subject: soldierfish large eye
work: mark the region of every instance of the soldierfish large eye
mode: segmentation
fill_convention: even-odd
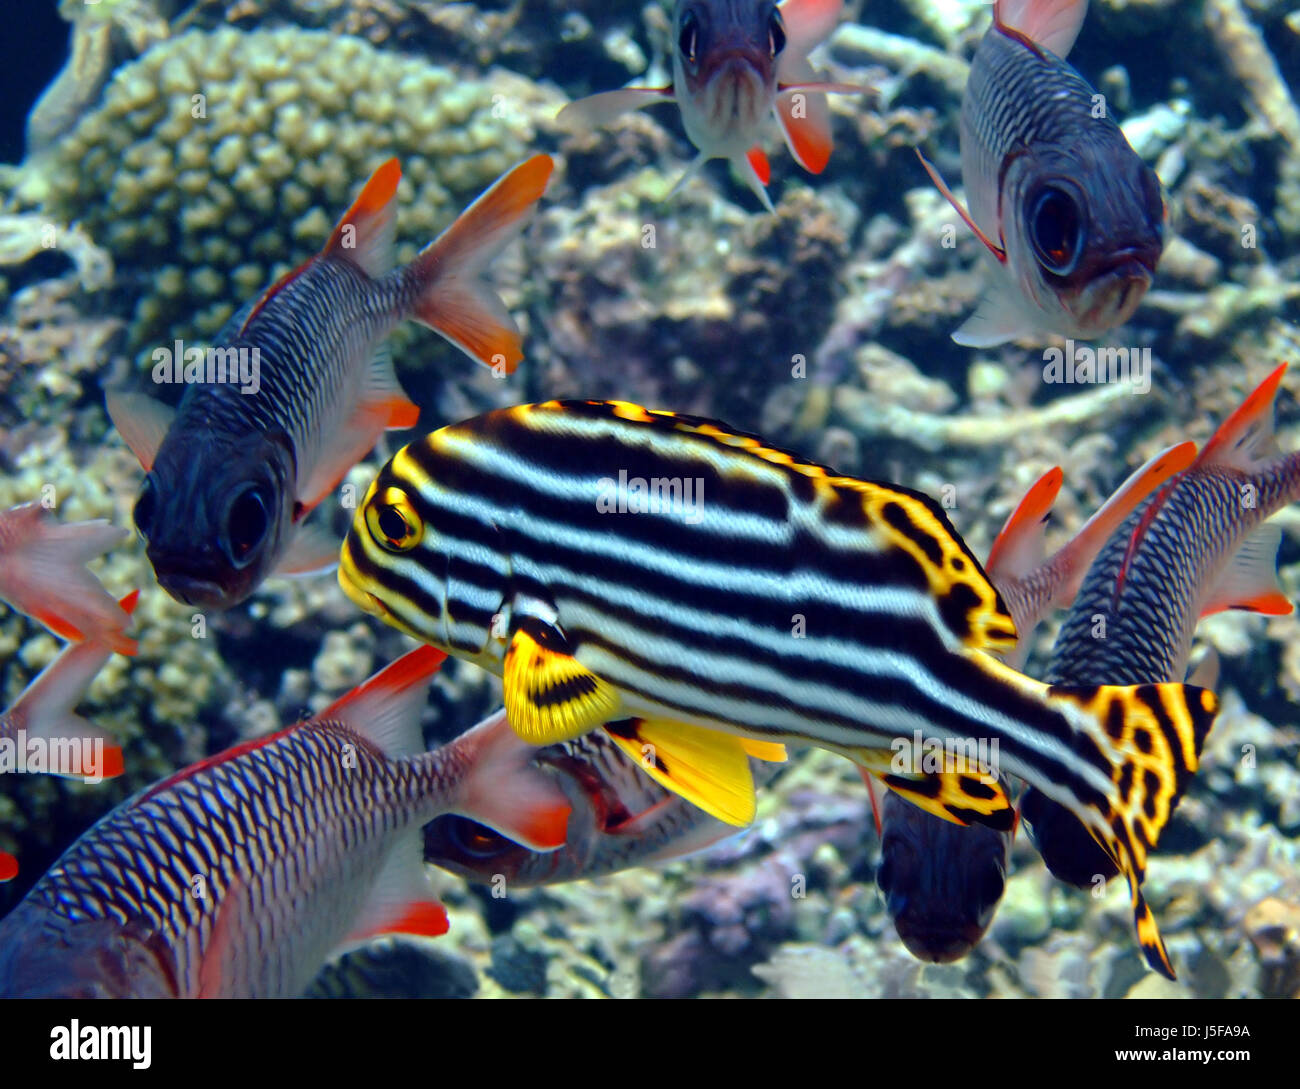
[[[1058,276],[1068,276],[1077,264],[1083,248],[1083,218],[1075,198],[1066,190],[1056,186],[1047,186],[1030,202],[1027,225],[1029,238],[1036,258],[1045,270]]]
[[[769,25],[769,38],[770,54],[774,58],[782,52],[786,44],[786,35],[782,17],[779,10],[774,10]]]
[[[683,16],[680,23],[678,44],[681,53],[685,60],[692,64],[696,63],[699,34],[699,23],[697,15],[692,11],[687,11]]]
[[[269,504],[262,488],[253,484],[240,492],[232,502],[228,511],[222,542],[229,559],[237,567],[245,566],[250,562],[253,551],[262,543],[270,527]]]
[[[146,477],[133,511],[133,519],[138,530],[147,541],[150,537],[153,520],[156,512],[157,500],[156,490],[152,477]]]
[[[395,487],[389,487],[380,492],[369,504],[366,511],[366,523],[373,539],[385,550],[396,553],[407,552],[418,545],[423,536],[424,525],[403,491]]]

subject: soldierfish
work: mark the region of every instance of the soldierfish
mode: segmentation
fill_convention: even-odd
[[[313,718],[192,765],[121,804],[76,842],[0,925],[0,995],[60,997],[293,997],[302,993],[333,950],[389,932],[435,936],[447,930],[446,912],[435,899],[423,867],[419,827],[443,812],[459,811],[540,849],[562,844],[568,805],[555,784],[531,766],[531,751],[503,724],[483,724],[433,752],[421,752],[419,720],[430,679],[445,656],[424,646],[403,657]]]
[[[992,256],[991,284],[974,314],[952,336],[957,343],[982,348],[1021,338],[1094,338],[1130,319],[1148,288],[1163,250],[1164,207],[1158,177],[1132,150],[1102,97],[1063,59],[1074,43],[1087,10],[1087,0],[997,0],[993,25],[976,49],[963,99],[960,124],[962,177],[970,210],[963,208],[934,169],[921,157],[932,179]]]
[[[1199,618],[1231,608],[1271,615],[1289,614],[1294,608],[1276,582],[1276,555],[1282,531],[1267,520],[1283,507],[1300,499],[1300,451],[1281,454],[1274,439],[1273,405],[1286,369],[1285,363],[1274,370],[1215,432],[1189,468],[1175,476],[1121,525],[1092,564],[1053,647],[1047,678],[1054,683],[1085,684],[1100,678],[1123,684],[1181,679],[1187,670],[1193,636]],[[1026,791],[1022,811],[1047,866],[1060,879],[1085,889],[1116,873],[1112,862],[1097,849],[1073,816],[1038,791]]]
[[[1012,832],[1002,832],[977,824],[962,826],[935,817],[891,791],[879,803],[870,776],[865,776],[881,841],[877,882],[899,937],[914,956],[930,962],[952,962],[966,955],[987,931],[1005,889]],[[1070,605],[1090,564],[1117,527],[1165,480],[1191,463],[1196,447],[1190,441],[1162,451],[1133,473],[1069,541],[1045,560],[1044,533],[1046,520],[1064,479],[1060,467],[1053,467],[1034,484],[1011,515],[991,548],[985,570],[1014,620],[1019,644],[1007,659],[1021,663],[1028,652],[1028,638],[1047,610]]]
[[[136,642],[123,634],[130,617],[85,568],[85,564],[129,535],[101,520],[60,525],[40,503],[29,503],[0,512],[0,598],[22,613],[36,619],[62,638],[76,642],[91,638],[128,657],[136,652]]]
[[[979,564],[933,499],[896,485],[846,477],[713,421],[616,402],[553,401],[500,410],[437,431],[399,451],[382,469],[358,509],[340,555],[339,582],[354,602],[398,629],[502,675],[511,728],[534,744],[552,744],[633,714],[654,731],[650,747],[667,786],[703,752],[745,756],[736,738],[812,744],[843,754],[938,816],[1009,828],[1014,814],[1004,788],[964,769],[892,775],[897,739],[998,746],[1000,771],[1036,785],[1068,806],[1118,861],[1129,879],[1139,938],[1153,968],[1173,974],[1141,889],[1146,857],[1191,771],[1218,708],[1213,693],[1180,685],[1052,687],[1031,680],[990,656],[1015,646],[1015,624]],[[752,783],[747,763],[718,790],[729,798]],[[688,797],[706,796],[720,780],[696,773]],[[679,761],[674,744],[689,738],[691,752]]]
[[[673,84],[658,88],[624,88],[578,100],[561,109],[556,122],[571,127],[599,127],[624,111],[667,101],[677,102],[686,132],[699,155],[679,186],[711,158],[727,159],[769,211],[774,209],[766,189],[771,169],[762,146],[771,115],[775,115],[795,160],[813,175],[823,172],[833,149],[827,92],[856,93],[862,88],[823,81],[808,60],[808,54],[834,30],[843,9],[842,0],[720,0],[677,0],[674,9]]]
[[[371,449],[385,428],[411,428],[419,412],[400,390],[384,340],[404,317],[424,323],[481,363],[509,373],[522,357],[518,332],[500,300],[479,278],[487,262],[517,234],[545,188],[553,166],[549,156],[538,154],[505,175],[406,267],[391,268],[396,196],[401,170],[395,158],[380,165],[335,228],[322,252],[293,270],[234,315],[208,353],[214,376],[188,386],[175,412],[139,393],[112,392],[107,401],[113,421],[148,473],[133,513],[160,584],[173,598],[192,605],[227,608],[247,598],[270,573],[301,573],[332,565],[338,543],[303,529],[302,521]],[[221,380],[215,362],[231,363],[240,357],[258,361],[256,388]]]
[[[424,830],[425,861],[484,885],[501,876],[509,886],[526,887],[595,878],[637,866],[657,864],[690,855],[737,834],[735,827],[712,816],[644,775],[638,762],[601,730],[535,751],[534,762],[554,775],[572,807],[564,846],[556,851],[537,852],[463,816],[447,815],[429,823]],[[750,767],[756,779],[766,780],[773,765],[754,759]]]

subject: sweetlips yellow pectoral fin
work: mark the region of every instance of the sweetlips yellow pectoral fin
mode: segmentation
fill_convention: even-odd
[[[764,741],[748,738],[739,738],[741,746],[748,755],[756,759],[766,762],[783,763],[788,761],[788,755],[784,744]]]
[[[636,718],[609,723],[605,728],[614,741],[653,779],[667,789],[683,797],[713,817],[730,825],[742,826],[753,822],[756,809],[755,791],[747,749],[747,739],[671,720]]]
[[[928,813],[954,823],[965,825],[974,821],[999,831],[1010,831],[1015,822],[1015,811],[1005,789],[995,776],[983,773],[976,767],[955,771],[924,771],[913,776],[897,774],[891,753],[873,749],[861,749],[849,754],[855,762],[889,788]]]
[[[543,621],[527,617],[513,636],[504,661],[505,705],[510,726],[520,738],[534,745],[549,745],[581,736],[620,715],[621,697],[617,689],[602,680],[575,659],[563,634]]]

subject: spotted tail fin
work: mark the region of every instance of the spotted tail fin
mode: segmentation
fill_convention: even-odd
[[[1128,881],[1138,938],[1149,965],[1170,980],[1176,978],[1152,913],[1141,891],[1149,850],[1154,848],[1179,798],[1197,769],[1200,752],[1219,707],[1217,697],[1209,690],[1178,684],[1132,686],[1050,687],[1047,700],[1068,718],[1082,737],[1092,736],[1111,767],[1110,789],[1089,800],[1058,798],[1071,808],[1115,862]]]

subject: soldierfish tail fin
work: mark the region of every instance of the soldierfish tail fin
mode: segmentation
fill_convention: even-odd
[[[536,851],[552,850],[564,845],[571,806],[556,779],[533,762],[538,749],[521,740],[511,729],[504,707],[427,758],[441,765],[454,760],[454,766],[464,769],[459,784],[441,807],[491,827],[507,837]]]
[[[21,612],[36,619],[58,635],[75,642],[90,638],[105,643],[111,650],[130,656],[136,652],[136,642],[123,634],[129,618],[84,565],[124,539],[128,533],[103,521],[59,524],[39,504],[28,504],[0,515],[6,527],[20,543],[6,554],[0,577],[0,596]]]
[[[512,372],[523,356],[519,331],[496,293],[479,278],[487,263],[522,231],[528,216],[545,191],[554,163],[546,154],[536,155],[512,169],[476,200],[436,240],[419,253],[407,271],[414,279],[419,292],[412,315],[484,365]]]
[[[624,113],[674,99],[671,87],[657,88],[632,87],[599,93],[570,102],[560,110],[555,119],[558,126],[572,131],[584,131],[602,127]]]
[[[111,648],[101,643],[88,641],[69,645],[22,693],[9,712],[10,721],[31,736],[47,743],[50,754],[45,770],[51,774],[89,779],[110,778],[121,774],[124,769],[122,749],[103,732],[72,712],[83,698],[91,683],[113,652]]]
[[[1002,27],[1015,30],[1034,43],[1049,50],[1063,59],[1069,54],[1082,27],[1088,8],[1088,0],[998,0],[994,5],[994,21]]]
[[[1136,686],[1050,687],[1046,698],[1076,728],[1080,742],[1089,737],[1109,765],[1109,783],[1105,792],[1085,787],[1087,798],[1064,782],[1046,787],[1041,783],[1034,784],[1068,807],[1112,858],[1129,883],[1138,938],[1150,967],[1172,980],[1175,976],[1154,918],[1140,889],[1148,858],[1179,799],[1197,769],[1200,753],[1218,710],[1218,699],[1208,690],[1174,683]]]

